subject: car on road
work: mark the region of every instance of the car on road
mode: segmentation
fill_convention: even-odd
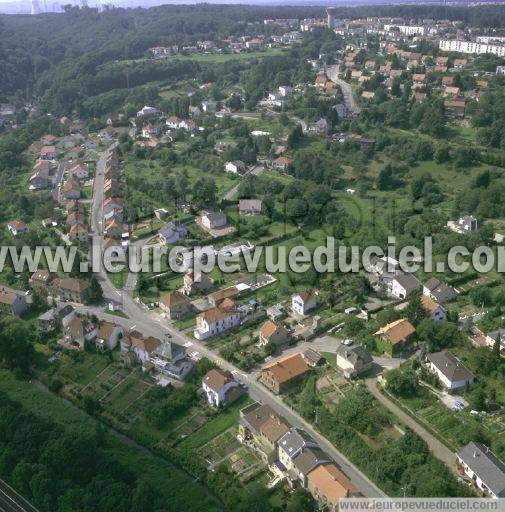
[[[346,346],[348,346],[352,345],[353,341],[350,339],[342,339],[341,341],[341,345],[342,344]]]
[[[454,409],[458,410],[462,410],[466,407],[465,406],[462,402],[458,401],[455,401],[454,405]]]

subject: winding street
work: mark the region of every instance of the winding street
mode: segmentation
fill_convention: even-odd
[[[280,397],[275,395],[257,382],[253,375],[247,375],[230,363],[222,359],[202,343],[188,337],[183,333],[178,331],[158,314],[149,310],[134,300],[129,289],[118,290],[109,280],[105,270],[102,265],[97,277],[102,287],[105,298],[122,303],[122,310],[129,318],[124,318],[104,312],[103,306],[87,306],[75,304],[77,311],[96,315],[98,318],[111,321],[121,325],[127,330],[137,329],[146,335],[150,335],[162,340],[168,337],[175,342],[186,347],[189,352],[196,351],[201,355],[216,363],[220,368],[230,371],[247,385],[249,393],[252,399],[269,405],[294,426],[303,427],[335,461],[364,496],[371,497],[384,496],[383,492],[365,475],[356,467],[335,447],[296,412],[289,407]],[[104,173],[107,153],[116,146],[112,145],[108,150],[102,154],[97,163],[97,169],[93,187],[93,210],[90,221],[90,227],[95,243],[94,251],[101,250],[101,244]]]

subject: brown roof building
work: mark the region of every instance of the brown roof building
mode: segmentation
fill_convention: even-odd
[[[300,353],[296,353],[284,357],[266,365],[262,368],[260,380],[264,385],[276,394],[280,394],[290,387],[291,385],[310,371],[309,367]]]
[[[166,313],[169,319],[174,320],[178,320],[190,315],[193,311],[193,306],[187,296],[178,291],[174,291],[161,296],[159,303],[160,310]]]
[[[308,489],[321,507],[330,512],[336,512],[338,509],[338,505],[341,498],[359,496],[360,494],[358,490],[350,481],[347,476],[343,473],[333,464],[323,464],[318,466],[309,473],[307,479],[308,485]]]
[[[290,430],[291,426],[283,417],[279,415],[269,405],[256,402],[240,410],[239,431],[240,436],[247,442],[252,442],[260,452],[265,462],[273,462],[277,457],[278,441]]]
[[[381,347],[386,352],[393,356],[396,351],[401,350],[401,346],[408,341],[415,332],[414,326],[406,319],[399,319],[384,326],[374,333],[382,342]]]

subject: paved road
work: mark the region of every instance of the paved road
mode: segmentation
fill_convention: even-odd
[[[38,512],[38,510],[34,507],[24,498],[20,495],[11,487],[7,483],[0,479],[0,512]]]
[[[420,436],[428,445],[434,456],[448,466],[449,469],[455,472],[455,454],[450,450],[441,442],[424,428],[415,421],[411,416],[406,413],[379,391],[376,378],[370,378],[366,380],[366,384],[371,393],[386,407],[405,424]]]
[[[94,314],[99,318],[105,319],[120,324],[127,330],[138,330],[146,335],[150,335],[162,339],[168,337],[177,343],[186,347],[189,353],[196,352],[214,362],[220,367],[231,372],[248,385],[250,395],[253,399],[269,405],[282,415],[294,426],[301,426],[329,453],[358,489],[367,497],[384,496],[382,491],[353,465],[327,440],[277,396],[269,391],[255,380],[254,376],[248,376],[230,363],[222,359],[202,343],[190,338],[178,331],[156,312],[150,311],[133,299],[129,290],[118,291],[109,280],[103,268],[97,277],[100,281],[105,298],[122,302],[123,312],[130,318],[126,319],[105,313],[102,307],[94,307],[75,304],[76,309],[81,312]],[[101,221],[103,201],[103,170],[106,159],[106,152],[97,162],[97,173],[94,184],[93,211],[91,217],[91,229],[94,235],[100,236],[101,230]]]
[[[52,190],[52,195],[55,202],[59,203],[61,198],[61,188],[63,183],[63,179],[64,173],[66,168],[64,163],[60,161],[58,165]]]
[[[357,106],[353,97],[351,86],[346,82],[339,77],[339,64],[333,66],[329,66],[325,69],[327,74],[330,79],[341,87],[344,98],[344,102],[348,109],[355,114],[359,114],[361,111],[360,107]]]

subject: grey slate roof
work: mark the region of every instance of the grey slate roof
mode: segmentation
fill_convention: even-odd
[[[450,286],[436,278],[432,276],[424,285],[436,299],[441,298],[445,298],[443,297],[450,298],[456,296],[456,291]]]
[[[344,345],[339,345],[336,350],[337,354],[349,361],[354,367],[360,359],[364,365],[374,361],[370,355],[363,347],[358,345],[353,347],[349,347]]]
[[[279,441],[279,446],[283,448],[286,453],[292,457],[306,446],[311,446],[315,447],[317,446],[315,442],[303,429],[293,428],[283,436]]]
[[[319,447],[308,447],[303,449],[301,453],[293,459],[293,463],[297,470],[302,474],[306,476],[316,467],[321,464],[331,462],[331,458]]]
[[[480,443],[470,442],[456,454],[484,483],[497,497],[505,497],[505,463],[502,461],[484,445]]]
[[[409,273],[396,276],[396,281],[406,290],[406,294],[409,294],[415,290],[420,287],[420,283],[414,275]]]
[[[474,377],[472,373],[461,363],[461,361],[448,351],[444,350],[444,351],[428,354],[427,360],[437,367],[442,374],[452,382],[473,379]]]

